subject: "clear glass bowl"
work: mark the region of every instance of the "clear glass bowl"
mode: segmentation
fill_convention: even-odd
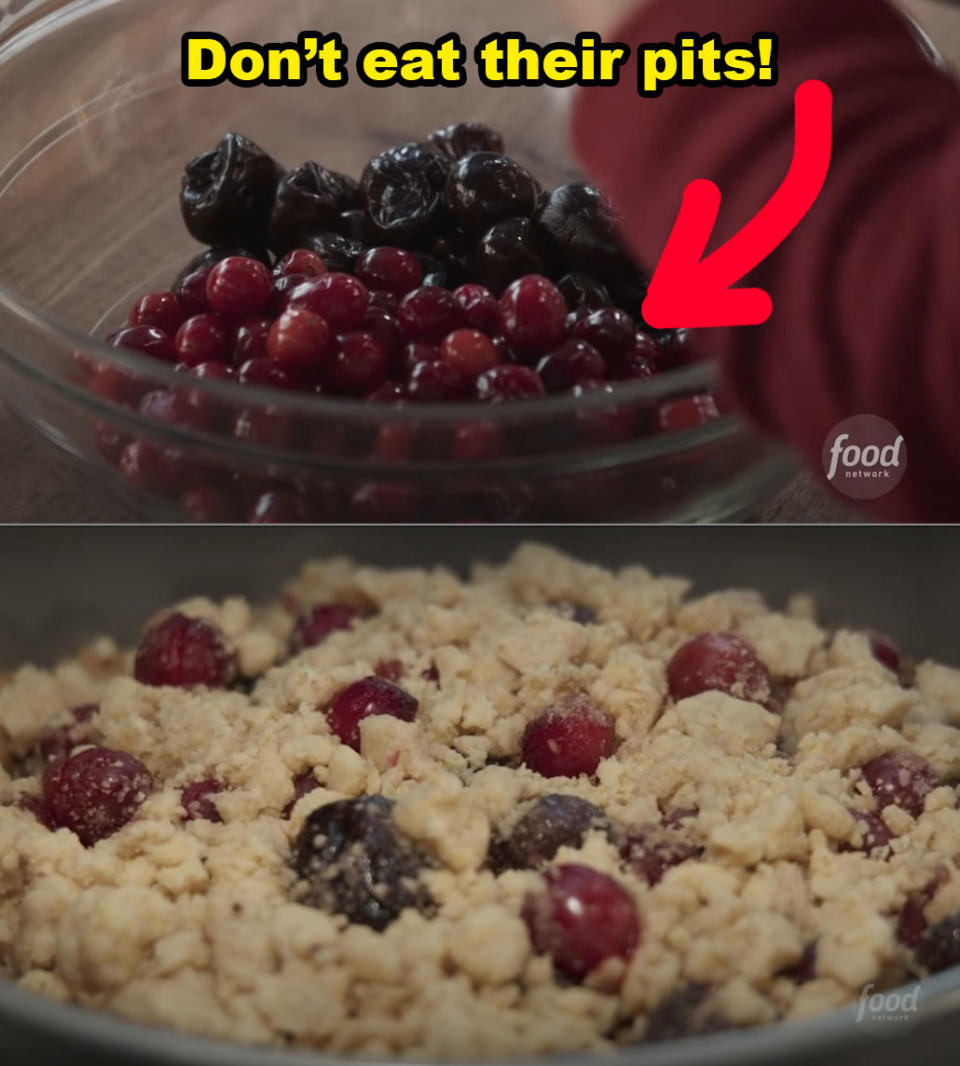
[[[353,75],[346,87],[185,88],[180,81],[180,35],[189,30],[217,31],[232,41],[292,40],[304,28],[340,32],[353,57],[369,40],[430,40],[456,29],[469,48],[485,34],[508,27],[541,42],[567,37],[553,0],[478,5],[436,0],[387,5],[370,0],[298,1],[280,5],[241,0],[212,4],[188,0],[86,0],[14,3],[0,4],[0,95],[4,104],[0,180],[0,383],[5,403],[104,484],[115,486],[136,516],[151,519],[243,519],[266,491],[275,494],[265,518],[342,521],[708,521],[743,515],[784,480],[792,468],[782,451],[731,416],[680,432],[652,433],[651,420],[658,404],[710,391],[712,370],[706,363],[687,366],[610,392],[491,407],[463,404],[399,409],[189,378],[163,363],[97,342],[140,292],[166,287],[198,249],[179,219],[178,190],[183,162],[215,144],[226,129],[244,132],[289,166],[310,158],[353,175],[381,149],[464,119],[485,120],[504,131],[509,151],[549,186],[578,176],[566,143],[568,92],[548,89],[490,89],[471,76],[464,88],[369,88]],[[154,389],[175,390],[204,415],[187,426],[161,422],[137,411],[137,397]],[[453,432],[497,434],[508,443],[502,459],[475,462],[450,458]],[[119,450],[130,441],[143,441],[141,464],[118,471]]]

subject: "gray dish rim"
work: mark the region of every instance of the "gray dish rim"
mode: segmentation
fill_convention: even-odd
[[[797,1055],[814,1056],[818,1049],[836,1049],[876,1041],[883,1043],[915,1032],[943,1015],[960,1009],[960,966],[921,981],[917,1014],[908,1025],[892,1025],[879,1034],[857,1022],[857,1003],[809,1019],[626,1048],[606,1056],[569,1053],[540,1057],[490,1060],[443,1059],[445,1066],[489,1066],[490,1062],[509,1063],[513,1066],[580,1066],[589,1058],[597,1064],[627,1062],[634,1066],[683,1066],[694,1061],[699,1066],[720,1066],[734,1061],[740,1066],[754,1066]],[[191,1035],[170,1028],[133,1022],[109,1013],[58,1002],[20,988],[6,978],[0,977],[0,1022],[9,1021],[43,1040],[43,1035],[74,1045],[77,1051],[100,1052],[153,1066],[382,1066],[385,1059],[330,1055],[308,1049],[283,1049],[236,1043]]]

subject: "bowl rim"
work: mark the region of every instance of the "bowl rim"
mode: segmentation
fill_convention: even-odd
[[[597,1066],[609,1061],[637,1066],[728,1066],[732,1061],[745,1066],[764,1066],[786,1055],[813,1055],[819,1050],[839,1050],[859,1043],[869,1047],[872,1041],[889,1042],[900,1039],[960,1007],[960,966],[908,986],[920,988],[917,1013],[908,1025],[894,1025],[880,1033],[859,1023],[857,1002],[805,1019],[616,1049],[611,1055],[571,1052],[548,1056],[501,1059],[418,1059],[409,1061],[430,1066],[581,1066],[592,1061]],[[381,1066],[389,1059],[329,1054],[315,1049],[260,1046],[194,1035],[166,1026],[136,1022],[114,1014],[54,1000],[24,989],[0,974],[0,1018],[27,1030],[33,1035],[50,1034],[82,1051],[103,1052],[150,1066]]]
[[[181,387],[189,380],[191,391],[240,407],[269,407],[282,413],[348,420],[352,417],[371,417],[371,408],[387,413],[391,422],[509,422],[525,412],[543,417],[571,415],[707,391],[716,385],[716,370],[708,360],[665,371],[641,381],[612,383],[612,390],[597,389],[578,396],[555,394],[533,400],[486,404],[473,402],[375,405],[361,399],[322,396],[225,381],[197,378],[171,364],[135,351],[113,347],[52,314],[46,308],[0,281],[0,307],[61,353],[75,352],[113,369],[146,377],[159,388]],[[13,18],[13,24],[0,34],[0,75],[6,59],[39,40],[47,38],[75,20],[131,0],[54,0],[50,3],[29,4]],[[37,156],[37,147],[62,138],[73,129],[76,111],[70,111],[32,138],[0,166],[0,187],[5,188],[22,177]],[[2,347],[13,361],[37,371],[36,362],[12,350],[12,342],[7,337]],[[45,379],[60,380],[53,370],[43,372]],[[163,83],[176,81],[172,74]],[[110,91],[96,99],[110,97]]]

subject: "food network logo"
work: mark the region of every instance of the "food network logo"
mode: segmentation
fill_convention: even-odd
[[[919,982],[903,988],[886,991],[877,991],[875,985],[869,984],[863,988],[857,1007],[856,1019],[857,1024],[869,1029],[878,1035],[900,1033],[920,1022],[921,987]]]
[[[823,466],[827,479],[837,490],[854,499],[863,500],[876,499],[892,491],[901,481],[907,466],[907,447],[904,437],[889,421],[872,415],[858,415],[847,419],[836,426],[826,438],[822,454]]]

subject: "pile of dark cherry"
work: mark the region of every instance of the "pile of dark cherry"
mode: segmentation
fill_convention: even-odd
[[[527,400],[555,393],[610,389],[615,382],[645,378],[685,360],[685,335],[652,331],[641,322],[645,282],[618,237],[616,218],[597,188],[571,183],[547,193],[524,167],[504,155],[501,135],[481,124],[460,124],[432,133],[426,141],[394,147],[369,161],[359,182],[310,162],[286,172],[248,138],[228,133],[215,149],[187,163],[181,194],[182,215],[192,236],[210,247],[188,266],[171,291],[146,294],[133,305],[127,326],[110,335],[110,343],[145,353],[201,377],[386,403]],[[712,397],[700,395],[664,404],[654,419],[666,430],[688,428],[717,417]],[[91,386],[110,393],[126,386],[109,373]],[[488,458],[471,439],[464,458]],[[139,398],[151,415],[160,404],[153,395]]]
[[[582,864],[549,865],[562,846],[579,847],[589,829],[604,832],[618,846],[624,865],[652,887],[671,867],[700,857],[704,850],[690,834],[695,808],[667,811],[658,824],[615,825],[601,809],[578,797],[558,792],[530,802],[508,835],[494,833],[486,863],[491,870],[540,869],[544,888],[527,899],[523,912],[536,950],[550,953],[559,978],[579,982],[608,958],[628,959],[643,938],[643,919],[632,897],[611,877]],[[300,878],[296,899],[382,931],[408,906],[429,914],[435,906],[419,874],[434,863],[392,822],[390,801],[380,795],[329,803],[310,814],[293,845],[290,862]],[[150,771],[131,755],[95,746],[88,724],[96,707],[77,708],[74,722],[43,735],[31,761],[45,763],[41,795],[20,801],[51,829],[70,829],[89,848],[129,822],[153,786]],[[585,696],[572,695],[543,710],[527,727],[514,761],[548,778],[591,776],[616,747],[612,720]],[[238,683],[237,667],[221,633],[213,624],[174,613],[148,628],[135,658],[135,676],[141,683],[160,686],[230,688]],[[769,673],[749,643],[728,633],[708,633],[693,638],[676,652],[667,668],[670,697],[676,701],[709,690],[733,692],[776,709],[777,699]],[[320,711],[339,740],[359,751],[361,720],[378,714],[414,721],[420,704],[401,687],[403,664],[394,660],[379,662],[375,674],[341,689]],[[856,770],[872,790],[878,811],[893,803],[916,818],[939,781],[931,765],[911,752],[894,752],[875,758]],[[924,969],[932,973],[960,964],[960,914],[929,926],[922,909],[948,874],[902,908],[897,934]],[[299,618],[291,640],[291,655],[322,642],[335,630],[348,628],[367,614],[348,604],[319,604]],[[185,785],[181,794],[183,820],[222,821],[212,797],[229,786],[211,777]],[[702,990],[685,988],[652,1020],[651,1033],[673,1036],[679,1010],[688,1023]],[[881,853],[895,835],[878,814],[856,811],[863,853]],[[802,959],[784,974],[803,984],[816,976],[816,943],[810,943]],[[294,797],[282,815],[288,818],[296,801],[319,785],[309,767],[293,781]],[[895,671],[900,665],[899,651],[888,639],[876,637],[873,644],[875,656]],[[442,680],[433,666],[423,676],[439,687]],[[573,613],[584,626],[592,623],[591,611]],[[713,1018],[701,1020],[704,1027],[720,1024]]]

